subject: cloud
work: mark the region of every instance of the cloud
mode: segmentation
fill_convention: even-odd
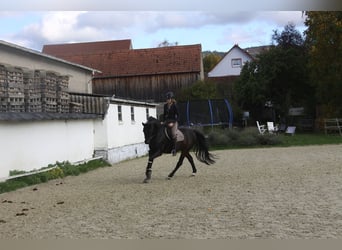
[[[96,26],[89,26],[79,25],[78,17],[84,12],[78,12],[69,11],[65,12],[44,12],[39,22],[34,22],[27,25],[17,34],[13,35],[13,39],[20,42],[20,44],[40,50],[43,45],[49,43],[54,43],[71,42],[88,40],[95,37],[105,37],[100,31],[96,29]]]
[[[303,16],[301,11],[280,11],[274,12],[276,11],[271,11],[269,12],[259,12],[259,13],[258,17],[260,21],[262,21],[275,25],[279,27],[283,27],[290,22],[294,23],[295,25],[299,27],[303,27],[304,25],[305,16]]]
[[[51,11],[47,12],[41,12],[41,17],[37,22],[37,18],[17,33],[11,35],[11,40],[21,45],[40,50],[44,44],[103,40],[132,39],[134,44],[134,38],[155,34],[162,31],[167,31],[188,30],[189,36],[191,31],[211,27],[222,27],[223,33],[217,39],[218,44],[228,41],[243,41],[260,40],[259,36],[263,36],[267,35],[266,28],[270,31],[283,27],[291,21],[297,25],[303,25],[304,20],[299,11],[291,12],[258,12],[216,11],[89,11]],[[0,11],[0,18],[17,13],[19,12],[6,13]],[[203,34],[204,41],[208,34]],[[38,15],[35,11],[32,15]]]

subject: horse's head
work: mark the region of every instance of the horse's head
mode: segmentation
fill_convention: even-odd
[[[155,137],[158,131],[158,125],[160,125],[160,122],[156,119],[152,117],[149,117],[146,123],[142,123],[143,127],[143,131],[145,139],[145,144],[149,144],[152,138]]]

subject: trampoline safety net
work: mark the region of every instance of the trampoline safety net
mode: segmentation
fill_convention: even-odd
[[[233,121],[233,114],[232,109],[227,99],[216,99],[214,100],[211,99],[207,100],[196,100],[184,102],[178,102],[177,106],[178,106],[180,116],[179,119],[179,124],[182,126],[216,126],[218,125],[223,126],[232,127]]]

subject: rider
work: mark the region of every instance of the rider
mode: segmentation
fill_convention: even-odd
[[[183,134],[178,130],[178,121],[179,115],[177,107],[175,98],[173,92],[168,92],[166,95],[166,99],[167,99],[166,103],[164,105],[164,114],[163,116],[165,124],[169,127],[171,127],[172,138],[173,140],[173,149],[171,152],[174,157],[176,155],[177,147],[177,141],[181,141],[184,140]]]

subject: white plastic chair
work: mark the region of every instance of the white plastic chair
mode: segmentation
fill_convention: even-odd
[[[285,134],[292,135],[292,137],[295,133],[296,127],[294,126],[288,126],[285,132]]]
[[[267,130],[266,125],[260,125],[259,121],[256,121],[257,127],[260,134],[264,134]]]
[[[278,127],[273,124],[275,123],[271,122],[267,122],[267,127],[268,131],[270,134],[277,133],[278,131]]]

